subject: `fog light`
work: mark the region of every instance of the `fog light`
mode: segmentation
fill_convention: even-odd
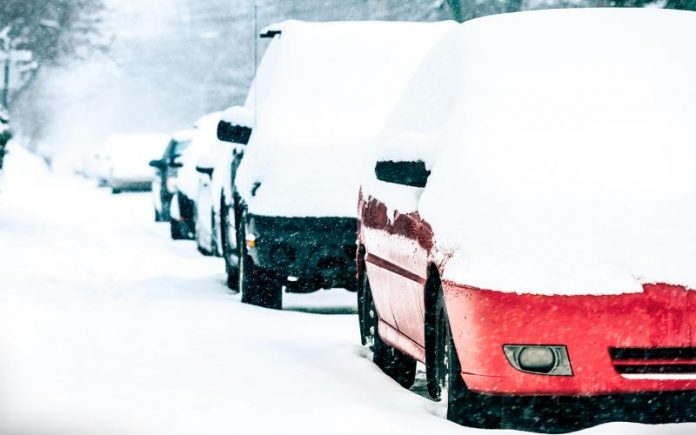
[[[518,370],[525,372],[537,374],[559,376],[572,376],[572,371],[566,346],[536,346],[514,345],[504,345],[504,352],[509,363]]]
[[[525,370],[547,373],[553,369],[556,363],[555,353],[549,347],[525,347],[520,352],[518,356],[518,361],[521,368]]]

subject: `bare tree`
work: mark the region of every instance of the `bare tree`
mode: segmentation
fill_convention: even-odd
[[[10,101],[18,97],[21,92],[30,86],[39,69],[45,65],[54,65],[69,59],[85,57],[94,49],[102,49],[106,46],[99,41],[100,13],[103,9],[103,0],[1,0],[0,5],[0,54],[5,63],[5,80],[4,89],[8,87],[9,64],[13,61],[12,53],[21,52],[30,55],[17,61],[19,68],[12,68],[22,75],[20,86],[13,93],[8,95]]]

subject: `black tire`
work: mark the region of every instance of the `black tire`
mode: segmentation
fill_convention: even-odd
[[[155,222],[162,222],[162,218],[160,213],[159,211],[155,209],[155,215],[154,213],[155,218]]]
[[[218,243],[216,235],[216,229],[215,212],[213,209],[211,212],[211,224],[210,247],[210,252],[212,256],[219,257],[220,255],[218,248]]]
[[[431,367],[430,373],[436,373],[436,380],[440,390],[438,395],[443,398],[446,389],[447,403],[447,419],[456,423],[470,427],[489,429],[499,429],[502,425],[502,397],[475,393],[468,389],[461,375],[461,366],[456,350],[450,327],[442,289],[440,288],[437,300],[435,345],[435,368]]]
[[[225,260],[226,278],[226,284],[231,291],[239,291],[239,247],[233,247],[229,236],[237,234],[236,227],[233,231],[229,231],[235,223],[230,221],[230,217],[229,213],[235,211],[228,208],[223,197],[221,208],[220,220],[221,224],[220,233],[222,240],[222,256]]]
[[[379,319],[372,295],[367,273],[364,273],[358,289],[359,306],[358,311],[361,328],[361,341],[373,351],[373,362],[386,374],[404,388],[410,388],[415,381],[416,371],[416,360],[397,349],[385,343],[381,338],[378,331]]]
[[[238,286],[242,302],[249,304],[271,309],[282,309],[282,288],[281,281],[275,273],[256,266],[247,251],[245,246],[244,239],[239,240],[240,247],[239,272],[239,284]],[[244,234],[244,219],[240,223],[240,234]]]
[[[171,218],[170,223],[170,235],[173,240],[182,240],[187,238],[186,229],[184,228],[184,224],[177,220]]]
[[[112,189],[112,194],[117,195],[115,194],[120,194],[122,193],[122,189],[114,187]]]

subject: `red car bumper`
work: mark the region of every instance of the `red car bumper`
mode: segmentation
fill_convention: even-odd
[[[696,303],[696,292],[678,286],[662,285],[645,285],[643,293],[606,296],[552,296],[522,295],[477,289],[446,282],[443,285],[452,333],[462,368],[462,375],[468,387],[474,391],[488,394],[573,396],[696,390]],[[569,376],[552,376],[522,372],[514,368],[505,356],[503,345],[564,345],[567,349],[573,374]]]

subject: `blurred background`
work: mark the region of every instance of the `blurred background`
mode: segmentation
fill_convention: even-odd
[[[11,118],[11,123],[17,137],[56,168],[69,168],[110,134],[144,131],[172,131],[188,127],[199,115],[242,103],[254,74],[255,64],[263,54],[265,42],[255,37],[264,26],[288,19],[320,21],[341,20],[393,20],[426,21],[452,19],[460,21],[497,13],[544,8],[599,6],[616,7],[628,6],[696,9],[696,0],[619,1],[594,0],[218,0],[1,0],[0,12],[0,102]]]

